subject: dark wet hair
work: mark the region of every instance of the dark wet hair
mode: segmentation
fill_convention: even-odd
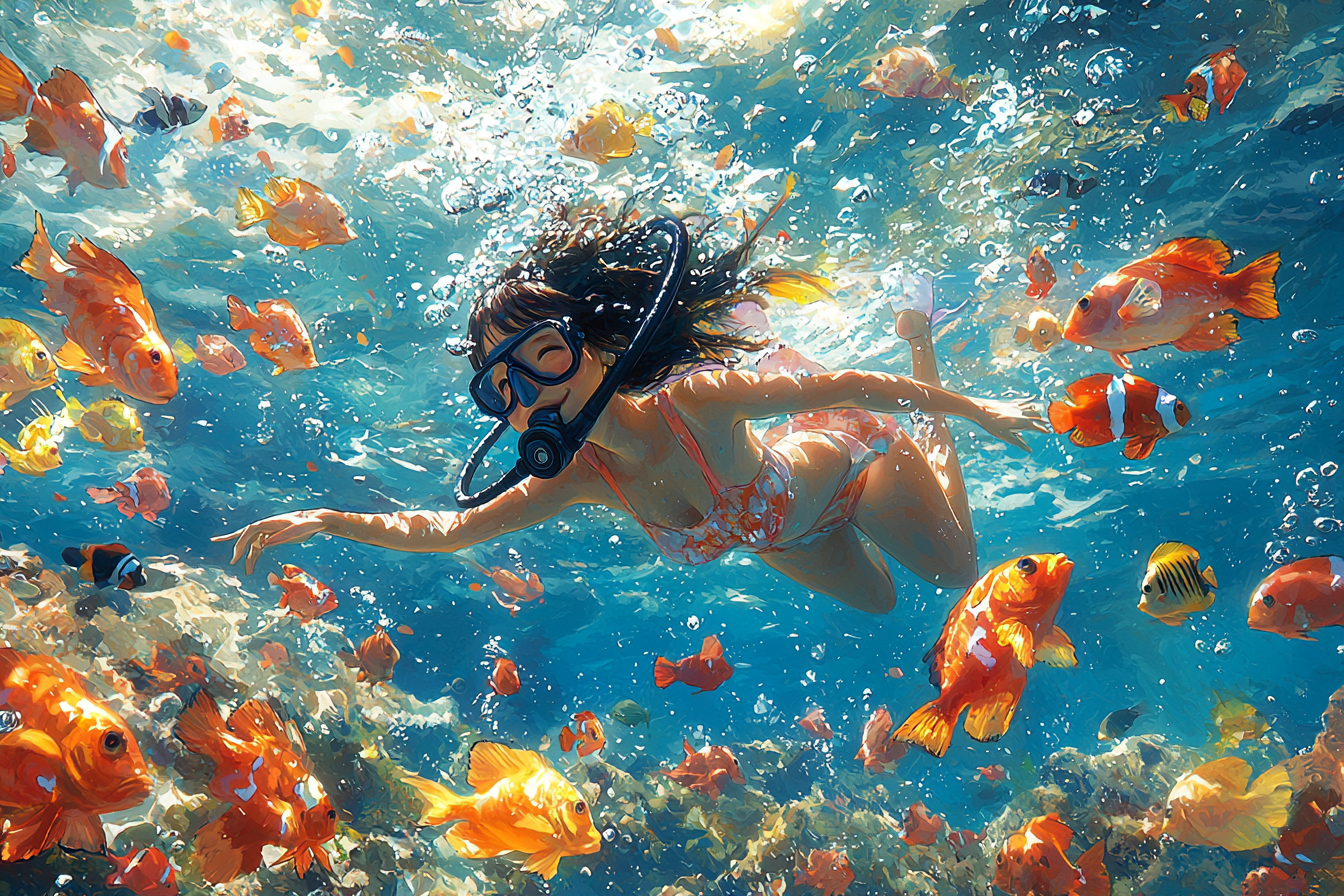
[[[663,241],[648,238],[628,207],[612,218],[601,209],[558,209],[532,248],[526,251],[474,300],[468,324],[469,360],[479,370],[488,352],[487,334],[510,335],[539,320],[572,318],[582,331],[587,345],[618,355],[626,349],[648,311],[660,283],[667,250]],[[766,277],[745,272],[757,228],[735,248],[714,256],[705,245],[706,228],[691,242],[689,267],[670,311],[647,350],[622,387],[643,391],[678,372],[706,362],[731,362],[743,352],[761,349],[767,344],[735,334],[727,319],[732,309]]]

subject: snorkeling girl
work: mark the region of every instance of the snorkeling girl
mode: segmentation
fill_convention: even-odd
[[[1038,414],[1024,404],[966,397],[940,388],[927,317],[916,310],[897,315],[897,334],[911,344],[914,378],[852,370],[797,376],[754,372],[734,366],[744,352],[765,347],[731,328],[730,312],[747,294],[761,294],[798,275],[744,272],[759,224],[740,245],[719,255],[710,254],[705,232],[690,246],[684,222],[666,218],[637,226],[632,215],[592,211],[559,214],[530,249],[473,302],[468,329],[473,399],[498,423],[468,462],[458,491],[462,512],[415,510],[373,515],[320,509],[273,515],[215,541],[235,540],[231,563],[243,560],[250,575],[264,549],[327,534],[406,552],[453,552],[539,523],[576,504],[597,504],[629,512],[669,560],[702,565],[734,550],[750,552],[800,585],[865,611],[884,614],[895,606],[896,586],[879,549],[922,578],[949,587],[969,585],[978,576],[970,507],[945,415],[968,418],[1002,441],[1027,449],[1021,433],[1045,428]],[[519,431],[522,459],[515,471],[473,497],[463,492],[483,455],[507,426]],[[930,443],[925,451],[890,416],[915,410],[932,416]],[[750,422],[779,417],[787,421],[758,437]],[[671,239],[670,254],[655,239],[660,232]]]

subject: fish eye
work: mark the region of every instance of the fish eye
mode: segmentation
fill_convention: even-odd
[[[1017,560],[1016,568],[1025,575],[1032,575],[1037,572],[1038,566],[1036,562],[1031,557],[1024,557]]]
[[[105,752],[112,756],[118,756],[124,751],[126,744],[124,736],[119,731],[109,731],[104,736],[102,742],[102,746]]]
[[[1149,583],[1143,583],[1142,589],[1144,593],[1152,593],[1152,585]]]
[[[574,806],[574,812],[578,815],[586,815],[589,809],[584,801],[577,801]]]
[[[1087,312],[1090,307],[1090,301],[1087,297],[1083,297],[1078,301],[1077,306],[1080,311]]]
[[[43,351],[39,351],[36,355],[37,360],[47,360],[47,353]]]
[[[1266,594],[1261,597],[1262,602],[1265,607],[1273,607],[1275,604],[1275,600],[1272,595]]]
[[[333,808],[329,808],[326,814],[326,818],[329,820],[335,820],[337,816],[336,810]]]
[[[162,359],[162,354],[157,350],[151,350],[149,356],[151,363],[156,364],[160,363]]]

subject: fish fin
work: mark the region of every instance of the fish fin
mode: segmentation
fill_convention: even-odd
[[[1185,612],[1181,612],[1152,617],[1166,625],[1174,627],[1183,625],[1188,619],[1188,614]]]
[[[51,803],[25,814],[9,817],[6,835],[0,843],[0,861],[8,862],[25,860],[34,857],[57,843],[63,833],[62,810],[58,804]]]
[[[700,656],[705,659],[721,659],[723,656],[723,647],[716,635],[708,635],[703,640]]]
[[[35,118],[30,118],[26,124],[25,136],[20,144],[29,151],[38,154],[53,156],[59,155],[58,141],[51,129],[43,122]]]
[[[1234,310],[1249,317],[1260,319],[1272,319],[1280,316],[1276,295],[1275,278],[1280,266],[1280,254],[1275,250],[1250,263],[1234,275],[1236,296],[1232,305]]]
[[[48,282],[72,269],[55,251],[51,245],[40,213],[35,213],[34,235],[29,250],[16,266],[20,270],[39,280]],[[44,298],[43,303],[51,312],[65,316],[73,303],[68,298],[63,302]]]
[[[532,814],[527,814],[515,818],[511,823],[511,827],[532,831],[550,836],[557,833],[553,825],[540,816]]]
[[[1225,271],[1232,258],[1231,250],[1220,240],[1196,237],[1188,237],[1169,241],[1149,255],[1144,261],[1162,260],[1196,270],[1219,275]]]
[[[179,337],[173,343],[172,350],[175,357],[181,364],[186,365],[193,363],[196,359],[195,350]]]
[[[577,735],[567,725],[562,728],[558,739],[562,752],[569,752],[573,747],[577,739]]]
[[[950,745],[955,718],[950,718],[939,701],[934,700],[913,712],[891,737],[892,740],[898,740],[918,745],[934,756],[940,758],[945,755]]]
[[[1055,432],[1059,434],[1067,433],[1075,428],[1073,413],[1074,408],[1065,402],[1056,401],[1049,404],[1048,415],[1050,423]]]
[[[828,278],[799,271],[780,271],[767,273],[752,284],[755,289],[763,291],[773,297],[790,300],[799,304],[806,304],[826,298],[834,299],[833,282]]]
[[[245,230],[261,222],[273,219],[275,215],[274,206],[269,203],[253,191],[244,187],[239,187],[234,207],[237,217],[237,225],[239,230]]]
[[[1019,620],[1009,619],[997,625],[994,630],[995,635],[1001,644],[1010,648],[1018,661],[1026,668],[1031,669],[1035,662],[1033,636],[1031,630]]]
[[[1132,322],[1153,316],[1162,310],[1162,295],[1160,286],[1153,281],[1146,279],[1139,279],[1131,288],[1128,295],[1117,311],[1117,315],[1125,322]]]
[[[647,137],[651,136],[653,126],[655,122],[654,118],[651,114],[646,112],[638,117],[632,124],[635,135]]]
[[[262,863],[262,839],[256,835],[254,823],[236,807],[231,807],[223,815],[201,828],[194,837],[194,850],[198,867],[204,880],[212,884],[226,883],[246,874],[254,873]]]
[[[1123,450],[1123,456],[1131,460],[1141,460],[1147,458],[1151,453],[1157,441],[1156,436],[1135,436],[1127,441]]]
[[[54,795],[39,783],[39,778],[52,780],[64,763],[60,747],[49,734],[27,728],[22,728],[0,738],[0,792],[5,793],[11,805],[25,803],[34,806],[50,802]]]
[[[1202,98],[1197,96],[1193,96],[1189,103],[1190,116],[1197,121],[1204,121],[1207,119],[1209,108],[1208,102]]]
[[[1014,332],[1014,339],[1017,344],[1024,344],[1030,339],[1031,333],[1026,327],[1018,326]]]
[[[438,783],[413,775],[408,775],[401,780],[416,791],[423,801],[419,825],[438,825],[450,821],[464,818],[464,812],[475,803],[470,797],[464,797],[454,793]]]
[[[0,408],[7,409],[16,405],[29,395],[29,390],[16,391],[16,392],[0,394]]]
[[[1211,566],[1208,566],[1202,571],[1201,576],[1207,584],[1213,588],[1219,587],[1214,573]]]
[[[1287,824],[1289,805],[1293,792],[1287,769],[1282,766],[1275,766],[1255,780],[1244,798],[1242,811],[1238,812],[1223,826],[1221,833],[1231,836],[1228,840],[1219,844],[1232,851],[1259,849],[1272,843],[1278,837],[1278,830]],[[1248,778],[1250,769],[1248,765],[1244,767]],[[1202,766],[1197,772],[1205,777]]]
[[[231,329],[238,331],[254,330],[260,322],[256,316],[241,299],[233,295],[227,295],[227,304]]]
[[[302,181],[296,178],[280,177],[270,177],[263,187],[264,192],[271,203],[278,204],[285,201],[295,199],[298,195],[303,185]]]
[[[1237,330],[1237,319],[1230,314],[1223,313],[1211,319],[1202,320],[1179,339],[1175,340],[1172,345],[1179,350],[1187,352],[1198,351],[1216,351],[1240,340]]]
[[[677,681],[677,664],[661,656],[656,659],[654,671],[654,677],[655,685],[659,688],[667,688]]]
[[[1036,647],[1035,658],[1053,667],[1064,668],[1074,667],[1078,665],[1075,649],[1067,634],[1056,624]]]
[[[355,654],[348,651],[336,651],[336,657],[342,661],[346,667],[353,668],[358,668],[360,665],[359,659]]]
[[[87,239],[71,240],[66,253],[66,262],[78,270],[90,273],[108,282],[113,289],[122,293],[121,298],[143,316],[151,318],[147,323],[154,323],[151,310],[144,299],[140,282],[125,264],[114,255]]]
[[[28,114],[36,92],[31,83],[14,61],[0,53],[0,121],[8,121]]]
[[[544,880],[549,880],[557,874],[559,862],[564,855],[563,849],[556,847],[532,855],[522,867],[524,873],[538,873]]]
[[[501,744],[488,741],[479,741],[471,747],[469,761],[468,782],[478,794],[485,792],[501,779],[519,774],[529,775],[548,766],[536,752],[521,750],[516,750]]]
[[[1133,367],[1125,352],[1112,351],[1108,353],[1113,362],[1126,371],[1131,371]]]
[[[1070,399],[1076,401],[1083,397],[1091,395],[1099,396],[1104,394],[1113,379],[1112,375],[1101,373],[1082,378],[1066,387],[1066,393]]]
[[[1187,93],[1172,95],[1165,95],[1161,97],[1159,103],[1167,122],[1187,122],[1190,118],[1190,103],[1192,96]]]
[[[55,104],[64,107],[77,106],[85,103],[97,109],[97,104],[86,82],[74,72],[63,68],[53,68],[50,77],[38,87],[37,93],[50,100]]]
[[[97,414],[86,413],[82,417],[79,424],[80,433],[88,442],[98,442],[109,446],[116,443],[117,435],[105,418]]]
[[[97,817],[79,813],[67,812],[62,815],[60,822],[63,826],[59,839],[60,845],[67,849],[88,852],[99,852],[105,847],[106,841],[101,822]]]
[[[949,78],[952,74],[955,68],[955,64],[946,67],[937,73],[937,78]]]
[[[1149,564],[1164,562],[1169,562],[1189,556],[1197,556],[1192,548],[1180,542],[1168,541],[1160,544],[1154,549],[1149,558]]]
[[[996,741],[1006,733],[1013,718],[1020,695],[1008,692],[998,694],[971,705],[968,710],[965,722],[965,729],[968,735],[979,741]]]
[[[121,495],[116,489],[90,486],[86,488],[86,492],[93,501],[97,504],[104,504],[111,503],[117,500]]]
[[[209,757],[214,757],[214,748],[227,732],[226,724],[214,699],[204,690],[199,690],[179,714],[174,730],[177,737],[190,751]]]
[[[1105,865],[1105,840],[1100,840],[1087,850],[1079,859],[1076,866],[1080,875],[1080,879],[1070,896],[1110,896],[1111,884],[1109,873]]]

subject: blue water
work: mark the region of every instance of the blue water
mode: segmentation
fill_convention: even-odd
[[[1256,583],[1285,559],[1344,552],[1332,501],[1338,480],[1315,472],[1344,455],[1340,291],[1344,286],[1344,111],[1344,82],[1339,3],[1110,2],[1083,8],[1077,20],[1008,4],[804,2],[795,21],[721,53],[727,13],[686,3],[332,2],[311,22],[268,0],[153,6],[120,0],[92,5],[21,0],[5,4],[2,51],[38,78],[53,64],[78,70],[107,109],[129,118],[145,84],[217,102],[236,91],[257,130],[244,142],[202,146],[207,124],[130,143],[130,190],[66,192],[56,162],[19,151],[20,174],[0,185],[0,287],[6,314],[33,324],[54,348],[62,341],[33,280],[6,267],[28,248],[34,208],[53,234],[91,235],[139,274],[167,339],[228,331],[223,295],[289,298],[313,331],[320,368],[274,377],[261,357],[225,380],[184,366],[179,395],[166,406],[139,405],[147,430],[144,454],[114,455],[67,435],[63,466],[42,479],[5,474],[0,533],[56,566],[66,545],[122,541],[146,559],[173,555],[192,566],[223,567],[229,550],[209,538],[276,512],[315,507],[382,513],[410,507],[449,509],[460,461],[486,429],[465,394],[471,367],[442,346],[463,333],[473,282],[524,245],[518,229],[550,198],[624,197],[641,185],[679,210],[765,211],[792,170],[801,186],[776,223],[792,232],[785,263],[828,272],[839,286],[834,300],[771,309],[777,334],[828,367],[910,372],[878,275],[898,260],[933,278],[941,307],[971,301],[936,332],[945,385],[972,395],[1050,401],[1082,375],[1116,370],[1106,356],[1065,343],[1044,356],[1011,343],[1012,315],[1029,313],[1020,264],[1032,246],[1049,242],[1060,281],[1043,304],[1060,315],[1097,279],[1177,236],[1216,236],[1239,252],[1233,266],[1278,249],[1280,318],[1241,322],[1242,341],[1225,352],[1183,354],[1164,347],[1133,356],[1137,371],[1188,402],[1195,419],[1143,461],[1125,461],[1117,444],[1081,449],[1054,435],[1030,435],[1031,455],[996,444],[960,420],[952,423],[971,495],[982,570],[1025,552],[1065,552],[1077,565],[1058,620],[1078,649],[1077,669],[1035,668],[1011,731],[997,744],[977,744],[960,731],[942,761],[915,750],[884,783],[893,816],[920,798],[957,828],[983,828],[1007,799],[972,799],[976,766],[1037,767],[1062,746],[1095,753],[1101,717],[1144,699],[1151,709],[1132,730],[1198,749],[1209,741],[1215,687],[1261,707],[1287,753],[1309,746],[1339,674],[1344,635],[1328,628],[1312,643],[1247,630],[1244,606]],[[243,587],[271,602],[264,576],[279,562],[297,563],[335,588],[342,606],[328,618],[358,640],[375,624],[408,625],[394,686],[428,701],[451,689],[471,730],[534,749],[574,712],[633,698],[653,712],[649,730],[608,723],[607,762],[637,771],[679,759],[682,739],[720,744],[801,738],[795,718],[823,706],[837,739],[802,761],[793,793],[867,789],[852,759],[864,719],[881,704],[898,720],[935,694],[920,662],[957,598],[896,567],[897,608],[872,617],[806,591],[742,552],[694,569],[667,562],[626,514],[583,508],[463,552],[481,564],[537,571],[547,594],[514,617],[468,586],[482,577],[450,556],[412,556],[327,538],[270,551]],[[265,182],[255,152],[265,149],[280,170],[316,182],[346,206],[358,241],[279,257],[261,232],[231,233],[235,189]],[[893,99],[856,89],[889,26],[965,75],[993,76],[980,103]],[[1165,627],[1135,609],[1148,553],[1166,539],[1192,544],[1220,581],[1216,604],[1181,627]],[[607,97],[660,123],[633,157],[599,168],[561,157],[553,142],[571,116]],[[1204,122],[1166,123],[1157,105],[1203,56],[1234,44],[1249,77],[1230,108]],[[125,519],[82,495],[148,464],[168,475],[174,504],[157,524]],[[707,633],[719,634],[737,674],[713,694],[653,687],[653,658],[689,656]],[[1011,197],[1037,169],[1098,176],[1101,186],[1079,199]],[[440,196],[456,177],[508,191],[501,207],[448,214]],[[501,649],[519,665],[523,690],[502,702],[482,698],[490,655]],[[408,768],[440,756],[438,737],[392,729],[387,749]],[[1082,66],[1100,50],[1126,48],[1133,66],[1112,85],[1089,86]],[[1069,122],[1087,100],[1104,97],[1125,110],[1080,127]],[[200,75],[217,60],[232,66],[239,82],[209,96]],[[590,879],[562,868],[558,889],[579,892],[624,874],[615,866]],[[682,54],[653,43],[652,27],[681,19]],[[7,439],[39,411],[29,401],[0,416]],[[712,155],[729,142],[739,149],[733,168],[713,172]],[[847,177],[870,188],[869,202],[831,188]],[[108,395],[64,376],[62,387],[87,401]],[[193,42],[185,56],[161,43],[170,27]],[[791,69],[800,53],[823,58],[803,81]],[[419,123],[404,144],[384,139],[406,117]],[[981,277],[996,253],[1015,258],[994,280]],[[388,28],[420,31],[413,41],[379,38]],[[1301,520],[1291,533],[1279,528],[1291,504]],[[641,889],[673,883],[648,868]],[[353,70],[334,56],[339,44],[355,51]],[[422,182],[392,168],[423,162]],[[826,105],[828,91],[840,91],[854,108]],[[0,133],[14,147],[22,126],[9,122]]]

